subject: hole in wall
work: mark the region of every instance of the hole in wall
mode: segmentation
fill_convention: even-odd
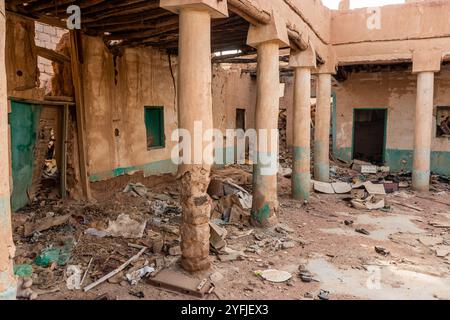
[[[18,75],[16,76],[22,77],[23,76],[23,72],[21,70],[17,70],[16,74]]]
[[[119,137],[120,136],[120,132],[119,129],[116,128],[114,132],[115,136],[115,137]]]

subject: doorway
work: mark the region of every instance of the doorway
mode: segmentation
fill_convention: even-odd
[[[236,129],[241,129],[245,131],[246,129],[246,125],[245,121],[246,111],[245,109],[236,109]]]
[[[248,158],[249,146],[245,138],[246,122],[246,109],[236,108],[236,125],[235,127],[237,134],[235,141],[235,148],[234,152],[235,156],[234,163],[241,164],[246,162]],[[244,148],[241,147],[244,146]]]
[[[361,160],[375,164],[382,165],[385,160],[387,121],[387,109],[354,109],[353,155],[353,159]]]
[[[66,155],[65,148],[64,122],[63,117],[66,111],[60,106],[46,105],[29,103],[24,101],[11,101],[11,112],[8,117],[11,130],[11,144],[12,176],[13,180],[11,201],[13,213],[36,200],[46,200],[55,201],[64,196],[65,184],[65,159]]]

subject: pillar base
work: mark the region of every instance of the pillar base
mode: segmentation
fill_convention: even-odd
[[[251,223],[254,227],[267,228],[275,225],[278,223],[277,214],[279,206],[277,198],[277,175],[272,175],[270,176],[261,174],[261,169],[260,165],[254,165],[253,186],[253,202],[251,214]]]
[[[417,170],[412,172],[412,189],[419,192],[428,192],[430,189],[430,179],[431,175],[429,171],[428,172],[418,171]]]

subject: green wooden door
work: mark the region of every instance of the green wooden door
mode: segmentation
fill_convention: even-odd
[[[32,180],[34,161],[34,151],[36,143],[39,124],[40,115],[42,107],[38,105],[33,105],[25,103],[11,101],[11,112],[9,116],[9,120],[11,131],[11,147],[12,163],[13,185],[13,191],[11,201],[13,212],[29,204],[28,190],[32,184]]]
[[[145,107],[145,121],[147,136],[147,149],[161,148],[165,148],[164,123],[164,109],[161,107]]]

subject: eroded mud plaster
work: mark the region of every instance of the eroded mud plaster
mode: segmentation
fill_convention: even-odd
[[[146,175],[175,172],[177,168],[171,161],[171,151],[176,142],[171,140],[171,134],[178,126],[176,104],[176,59],[170,59],[166,53],[152,48],[128,48],[124,50],[123,55],[114,57],[107,49],[100,38],[84,37],[83,46],[85,60],[83,66],[84,88],[86,111],[86,130],[90,181],[97,181],[136,171],[143,171]],[[165,147],[148,151],[144,112],[145,107],[164,107]]]
[[[368,73],[351,73],[346,81],[340,83],[332,89],[336,92],[337,104],[336,121],[337,127],[336,132],[337,156],[348,161],[352,158],[353,126],[353,109],[358,108],[388,108],[387,123],[385,161],[395,171],[405,170],[410,171],[412,167],[412,153],[414,142],[414,129],[415,109],[417,90],[417,76],[412,74],[411,70],[399,71]],[[432,134],[431,157],[431,171],[442,174],[450,174],[450,169],[448,165],[450,158],[450,139],[436,136],[436,106],[450,106],[450,97],[448,93],[450,82],[450,66],[444,65],[441,71],[435,75],[435,86]]]

